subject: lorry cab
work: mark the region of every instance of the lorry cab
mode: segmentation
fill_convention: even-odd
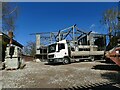
[[[62,41],[57,42],[48,46],[48,63],[53,62],[53,63],[62,62],[65,64],[71,63],[70,62],[70,60],[68,56],[69,56],[69,52],[67,42],[66,40],[62,40]]]

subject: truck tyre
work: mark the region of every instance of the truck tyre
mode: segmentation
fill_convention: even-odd
[[[91,60],[92,62],[96,60],[95,59],[94,56],[91,56]]]
[[[70,60],[68,58],[64,58],[63,60],[63,64],[70,64]]]

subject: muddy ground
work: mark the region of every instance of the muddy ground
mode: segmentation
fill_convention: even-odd
[[[47,65],[47,63],[42,62],[36,63],[38,62],[28,61],[30,62],[26,62],[26,65],[24,69],[15,70],[11,70],[7,71],[8,70],[2,70],[2,88],[63,88],[74,90],[85,89],[85,88],[90,89],[106,88],[115,89],[120,89],[120,67],[114,64],[108,64],[103,61],[85,62],[73,63],[66,65],[56,64],[58,65]]]

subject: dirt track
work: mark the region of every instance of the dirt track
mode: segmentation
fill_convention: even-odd
[[[9,71],[3,70],[2,72],[3,84],[3,88],[74,88],[76,89],[85,88],[89,89],[94,88],[92,89],[108,87],[114,89],[119,89],[120,87],[120,67],[117,66],[113,64],[107,64],[103,62],[102,63],[97,61],[93,62],[84,62],[74,63],[66,65],[46,65],[42,62],[38,63],[30,61],[28,62],[26,62],[26,67],[23,69]]]

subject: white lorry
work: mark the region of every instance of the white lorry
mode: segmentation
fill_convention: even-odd
[[[68,64],[72,62],[83,60],[91,60],[93,61],[95,57],[102,56],[104,56],[104,51],[97,51],[98,46],[94,45],[72,45],[68,42],[66,41],[68,40],[62,40],[60,41],[55,43],[48,46],[48,63],[55,63],[62,62],[64,64]]]

